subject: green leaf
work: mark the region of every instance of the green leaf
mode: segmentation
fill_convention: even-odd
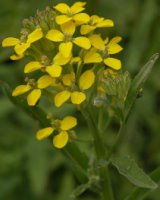
[[[157,188],[157,184],[140,168],[138,166],[134,160],[129,156],[125,155],[121,156],[114,156],[112,159],[112,163],[117,169],[119,173],[127,178],[130,182],[139,187],[152,189],[156,189]]]
[[[134,199],[138,200],[142,200],[148,196],[152,191],[152,190],[145,189],[143,188],[135,188],[133,192],[123,200],[136,200]],[[158,168],[151,173],[150,176],[155,182],[160,183],[160,167]]]
[[[157,54],[154,54],[150,59],[141,69],[137,75],[136,75],[131,84],[131,86],[127,96],[125,107],[125,118],[127,118],[128,114],[130,111],[138,95],[144,84],[148,78],[151,72],[156,61],[159,57],[159,56],[158,52]]]

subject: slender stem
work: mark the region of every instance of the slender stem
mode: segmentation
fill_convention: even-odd
[[[106,154],[105,147],[101,139],[100,135],[98,131],[98,129],[94,122],[93,117],[90,113],[90,111],[87,111],[87,112],[83,110],[83,112],[81,109],[82,114],[83,114],[87,121],[92,134],[94,139],[94,144],[95,150],[97,157],[97,161],[106,160]],[[114,200],[112,189],[109,173],[109,170],[107,166],[103,167],[103,165],[99,170],[100,175],[103,180],[101,186],[102,186],[103,198],[105,200]]]
[[[111,149],[110,150],[108,156],[107,154],[107,159],[108,161],[111,157],[113,153],[117,148],[119,145],[118,144],[120,141],[123,135],[122,136],[125,125],[125,121],[121,121],[123,122],[120,122],[120,127],[115,141]]]

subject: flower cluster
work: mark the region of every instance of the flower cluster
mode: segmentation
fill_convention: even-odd
[[[89,16],[87,13],[84,13],[86,2],[76,2],[70,8],[66,3],[61,3],[57,5],[52,9],[47,8],[45,11],[37,13],[36,17],[24,21],[24,25],[19,38],[9,37],[3,40],[2,45],[4,47],[14,46],[14,52],[9,59],[16,60],[22,59],[25,55],[32,59],[24,66],[24,73],[26,74],[25,83],[16,87],[11,95],[16,96],[27,93],[27,101],[29,106],[34,106],[38,104],[41,97],[49,93],[48,98],[52,101],[54,106],[59,108],[66,102],[70,103],[79,107],[92,101],[91,98],[92,97],[91,92],[96,85],[97,71],[104,68],[105,66],[113,71],[121,69],[121,61],[111,56],[119,52],[123,49],[119,44],[122,38],[118,36],[111,39],[107,38],[104,38],[96,31],[101,28],[109,28],[114,26],[114,22],[109,19],[105,19],[96,15]],[[54,131],[53,145],[58,148],[64,147],[67,143],[69,139],[69,131],[78,124],[75,117],[68,116],[61,120],[51,120],[51,126],[40,130],[37,133],[37,138],[40,140],[50,136]]]

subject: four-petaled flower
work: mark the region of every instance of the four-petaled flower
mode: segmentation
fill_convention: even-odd
[[[56,107],[59,107],[63,105],[67,100],[71,99],[72,104],[78,105],[85,101],[86,99],[86,95],[84,92],[84,90],[86,90],[90,88],[94,83],[95,79],[95,75],[93,71],[91,70],[86,70],[80,77],[78,83],[76,83],[75,74],[74,72],[73,72],[69,74],[64,75],[62,80],[64,85],[67,88],[62,91],[56,94],[54,98],[54,102]]]
[[[47,33],[46,38],[54,42],[62,42],[59,46],[59,50],[62,54],[65,57],[69,57],[71,55],[73,46],[73,43],[77,45],[82,48],[87,49],[89,49],[91,46],[91,44],[88,38],[82,36],[74,38],[73,35],[75,32],[75,24],[71,21],[66,23],[62,25],[61,24],[61,28],[62,32],[56,29],[52,29]]]
[[[94,48],[92,48],[89,52],[85,54],[84,58],[84,62],[85,64],[92,63],[100,63],[103,61],[105,65],[109,66],[110,67],[115,70],[117,70],[121,69],[121,61],[117,59],[110,57],[111,54],[115,54],[121,52],[123,48],[118,44],[121,40],[121,37],[117,37],[119,36],[112,38],[109,42],[109,40],[107,37],[106,40],[101,40],[103,39],[99,36],[101,35],[94,34],[89,37],[91,43]]]
[[[77,119],[74,117],[70,116],[66,116],[63,120],[54,120],[53,119],[52,126],[41,129],[36,133],[36,136],[38,140],[42,140],[48,137],[54,132],[58,132],[58,134],[53,137],[53,145],[57,148],[62,148],[66,145],[69,140],[69,136],[68,132],[74,127],[77,125]]]
[[[35,80],[28,80],[28,83],[25,85],[20,85],[15,88],[12,93],[12,96],[18,96],[28,92],[30,93],[27,95],[27,101],[29,106],[35,106],[38,101],[40,98],[42,94],[42,90],[50,86],[51,85],[55,84],[55,79],[48,75],[43,75],[45,76],[40,77],[37,81],[36,83]]]
[[[79,13],[84,10],[86,9],[84,7],[86,3],[84,2],[77,2],[75,3],[70,7],[66,4],[65,3],[61,3],[57,5],[54,7],[58,12],[62,13],[62,15],[58,15],[55,20],[57,24],[61,25],[67,22],[71,21],[75,22],[76,25],[79,25],[89,22],[90,18],[88,14],[84,13]]]
[[[100,17],[96,15],[92,15],[90,18],[90,21],[86,24],[82,25],[80,29],[80,33],[83,35],[85,35],[95,30],[95,29],[100,28],[112,27],[114,26],[114,22],[113,21],[109,19],[105,19],[102,17]]]
[[[25,55],[23,55],[26,50],[30,47],[32,43],[36,42],[36,41],[41,39],[43,37],[43,33],[41,28],[37,28],[32,32],[30,33],[25,35],[25,36],[23,35],[22,39],[20,39],[12,37],[5,38],[2,42],[2,46],[5,47],[7,47],[14,46],[15,54],[14,54],[10,57],[12,60],[16,60],[20,59]]]

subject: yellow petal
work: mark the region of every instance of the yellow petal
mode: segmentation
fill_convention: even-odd
[[[43,37],[43,33],[41,28],[37,28],[32,32],[31,32],[28,36],[27,42],[30,43],[32,43],[42,38]]]
[[[44,75],[38,79],[37,84],[38,88],[41,89],[45,88],[53,84],[54,82],[54,78],[50,77],[52,76],[46,75]]]
[[[74,14],[73,19],[76,23],[76,25],[81,25],[89,22],[90,20],[90,18],[88,14],[84,13],[80,13],[75,15]]]
[[[117,36],[113,38],[112,38],[109,43],[109,44],[113,44],[118,43],[122,40],[122,37],[118,36]]]
[[[113,27],[114,26],[114,22],[111,20],[109,19],[105,19],[107,20],[103,20],[103,21],[98,23],[96,26],[99,27]]]
[[[99,15],[93,15],[92,14],[91,19],[92,24],[95,24],[96,25],[104,20],[104,18],[102,17],[97,16]]]
[[[35,106],[35,105],[40,98],[41,96],[41,90],[39,89],[35,89],[31,91],[27,97],[27,101],[29,106]]]
[[[27,85],[21,85],[17,86],[14,90],[13,89],[12,96],[16,96],[21,95],[27,92],[31,89],[31,86]]]
[[[67,64],[70,60],[72,55],[71,55],[68,57],[67,58],[65,57],[59,52],[53,59],[55,65],[63,65]]]
[[[114,43],[116,44],[112,43],[114,44],[109,44],[108,47],[108,53],[110,54],[114,54],[118,53],[124,49],[120,46],[121,45]]]
[[[104,41],[105,45],[109,42],[109,38],[107,36],[106,39]]]
[[[117,59],[113,58],[108,58],[104,60],[104,63],[108,66],[116,70],[122,69],[121,68],[121,61]]]
[[[67,22],[61,25],[61,30],[63,31],[64,35],[68,35],[72,36],[74,34],[75,30],[75,23],[71,21]]]
[[[71,102],[74,104],[78,105],[82,103],[84,100],[85,102],[86,96],[83,92],[74,91],[76,92],[72,92],[71,95]]]
[[[65,130],[63,131],[69,130],[76,126],[77,124],[77,119],[76,118],[71,116],[68,116],[66,117],[62,120],[60,122],[60,126],[61,130]]]
[[[20,42],[19,39],[12,37],[7,37],[9,38],[5,38],[2,42],[2,47],[5,47],[14,46],[18,44]]]
[[[47,67],[46,70],[50,76],[55,77],[59,77],[60,76],[62,71],[62,67],[58,65],[53,64],[53,65]]]
[[[82,7],[86,5],[86,2],[85,2],[78,1],[74,3],[73,6],[80,7]]]
[[[95,75],[93,71],[91,70],[86,70],[80,77],[79,82],[79,86],[81,90],[86,90],[90,88],[93,84],[95,80]]]
[[[25,73],[30,73],[37,70],[42,68],[42,64],[40,62],[36,61],[31,61],[33,62],[29,62],[29,63],[25,65],[24,72]]]
[[[52,127],[49,127],[41,129],[36,133],[36,137],[38,140],[42,140],[48,137],[53,133],[54,129]]]
[[[69,91],[65,90],[61,92],[59,92],[59,93],[55,95],[54,102],[56,107],[59,107],[63,105],[70,97],[71,93]]]
[[[55,9],[61,13],[66,14],[70,11],[70,8],[67,4],[63,3],[59,3],[58,5],[54,6]]]
[[[22,44],[17,44],[14,48],[14,49],[16,53],[16,54],[21,55],[30,47],[30,43],[20,43]]]
[[[74,73],[66,74],[62,77],[63,84],[66,86],[72,86],[73,82],[74,84],[75,78],[75,73],[73,72]]]
[[[52,29],[47,33],[46,38],[48,39],[55,42],[60,42],[64,40],[64,35],[59,31],[55,29]]]
[[[68,133],[65,131],[61,131],[60,133],[53,138],[53,144],[55,147],[60,149],[64,147],[67,143],[69,139]]]
[[[85,64],[94,63],[98,63],[102,62],[102,58],[100,54],[95,52],[96,51],[92,51],[92,50],[88,52],[87,52],[84,57],[84,62]]]
[[[84,37],[76,37],[73,41],[75,44],[85,49],[89,49],[91,46],[91,44],[88,38]]]
[[[87,34],[94,30],[96,28],[94,26],[86,25],[82,25],[80,29],[80,33],[83,35]]]
[[[72,52],[72,45],[73,47],[72,42],[63,42],[65,43],[61,43],[59,46],[59,50],[62,55],[66,58],[70,57],[70,56]]]
[[[103,40],[100,36],[100,35],[95,34],[91,36],[90,35],[89,39],[93,47],[97,48],[95,49],[104,50],[105,49],[105,45]]]
[[[23,53],[22,55],[18,55],[14,54],[10,56],[10,59],[13,60],[19,60],[23,58],[24,57]]]
[[[55,19],[56,23],[60,25],[61,25],[72,20],[72,18],[65,15],[59,15],[61,16],[57,16]]]
[[[80,12],[84,10],[86,8],[82,7],[85,5],[85,2],[77,2],[73,4],[70,9],[71,11],[71,13],[75,14]]]

